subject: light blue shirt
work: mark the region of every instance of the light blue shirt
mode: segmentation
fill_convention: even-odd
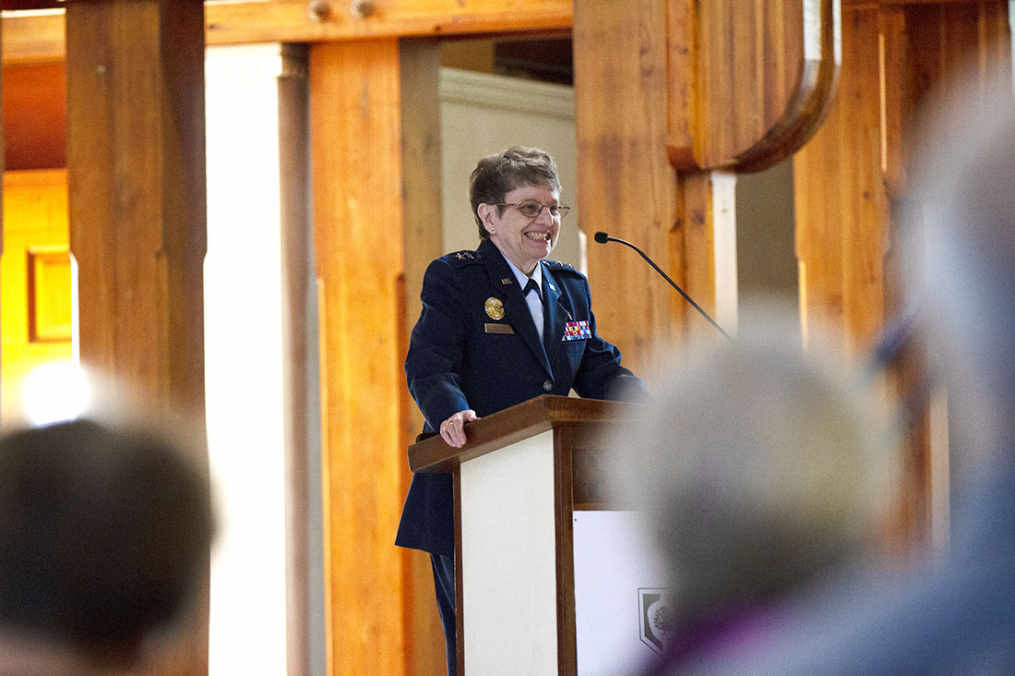
[[[506,256],[504,256],[505,260],[515,276],[520,288],[524,291],[527,282],[531,279],[535,282],[539,291],[539,295],[532,293],[525,294],[525,299],[531,314],[540,339],[542,342],[544,334],[544,325],[543,306],[540,298],[543,292],[542,267],[538,262],[531,277],[527,276]]]

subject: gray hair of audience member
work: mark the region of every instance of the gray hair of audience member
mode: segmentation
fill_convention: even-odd
[[[208,475],[185,460],[174,445],[151,433],[108,427],[93,421],[79,420],[19,431],[0,438],[0,629],[66,646],[93,662],[124,665],[136,658],[144,640],[156,630],[168,628],[193,599],[202,575],[206,575],[214,526]]]
[[[680,365],[660,389],[645,416],[613,443],[612,475],[618,478],[617,497],[644,512],[670,573],[677,619],[705,618],[769,604],[868,553],[889,501],[894,459],[891,426],[865,390],[825,362],[803,354],[798,333],[757,325],[735,341],[700,345],[674,360]]]
[[[919,307],[922,334],[929,339],[933,367],[943,374],[949,388],[950,434],[959,453],[953,455],[962,474],[967,469],[986,466],[979,461],[985,453],[999,461],[998,452],[1015,441],[1015,110],[1010,81],[986,83],[980,78],[969,78],[961,94],[931,108],[915,155],[913,185],[917,187],[902,220],[910,296]]]

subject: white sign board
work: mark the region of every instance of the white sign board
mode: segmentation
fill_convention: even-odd
[[[662,645],[662,633],[658,624],[660,617],[666,614],[664,594],[667,581],[661,558],[652,544],[639,513],[627,511],[574,511],[573,526],[577,663],[579,676],[612,676],[625,673],[635,673],[657,655]]]

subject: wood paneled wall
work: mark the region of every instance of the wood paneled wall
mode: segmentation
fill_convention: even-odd
[[[173,430],[192,444],[206,463],[204,416],[203,264],[206,248],[203,4],[198,0],[101,0],[69,4],[67,13],[68,158],[70,249],[78,265],[81,364],[111,378],[112,401],[163,420],[166,415],[186,414],[186,423]],[[154,670],[161,674],[203,674],[208,670],[208,606],[207,585],[188,625],[186,646]]]
[[[912,146],[924,104],[935,95],[954,89],[962,77],[984,84],[1010,74],[1010,41],[1007,0],[963,0],[858,2],[843,2],[843,60],[840,90],[824,127],[795,158],[795,203],[802,319],[805,327],[818,323],[826,325],[856,359],[863,359],[891,317],[899,311],[901,274],[894,244],[893,217],[907,198],[908,176],[912,168]],[[927,418],[916,423],[908,442],[905,470],[903,529],[913,536],[928,534],[931,475]],[[919,381],[923,367],[919,355],[913,355],[897,374],[897,387],[904,391]]]
[[[681,325],[673,316],[673,292],[634,252],[617,244],[592,244],[592,235],[600,230],[638,245],[680,284],[684,282],[681,265],[669,263],[669,242],[677,222],[677,177],[667,157],[667,45],[666,0],[639,0],[629,3],[587,2],[575,4],[574,35],[577,185],[580,225],[588,237],[588,268],[599,332],[623,350],[625,363],[640,372],[652,371],[653,349],[657,341],[668,341]]]
[[[735,240],[734,171],[765,169],[798,149],[812,135],[828,110],[838,71],[839,20],[831,0],[812,3],[808,12],[791,0],[721,0],[704,4],[690,0],[640,0],[630,3],[591,2],[575,4],[574,25],[575,79],[581,225],[588,236],[600,229],[637,244],[707,311],[732,330],[736,317]],[[688,333],[707,335],[714,329],[631,252],[619,245],[591,245],[587,254],[598,319],[603,335],[618,345],[633,368],[651,375],[660,356]]]
[[[400,45],[396,39],[315,45],[310,52],[311,114],[315,242],[320,314],[321,378],[324,459],[325,579],[328,672],[332,674],[385,673],[438,673],[444,667],[443,644],[427,557],[423,553],[394,547],[395,534],[409,477],[405,453],[420,422],[406,388],[402,366],[408,343],[408,329],[420,308],[405,299],[418,293],[426,264],[441,251],[439,154],[429,151],[439,145],[436,42]]]

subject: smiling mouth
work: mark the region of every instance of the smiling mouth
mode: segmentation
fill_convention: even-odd
[[[550,233],[526,232],[525,235],[529,239],[537,241],[550,241]]]

